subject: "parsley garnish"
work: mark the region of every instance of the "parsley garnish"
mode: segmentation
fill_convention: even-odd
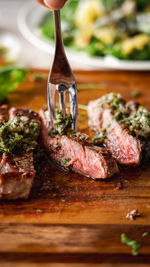
[[[148,232],[144,232],[142,235],[142,237],[146,237],[148,234]]]
[[[132,97],[136,97],[135,98],[140,96],[141,94],[139,91],[135,90],[131,92]]]
[[[141,246],[142,245],[138,242],[129,238],[123,233],[121,235],[121,241],[122,243],[132,247],[132,254],[133,256],[137,256],[138,254],[138,250]]]

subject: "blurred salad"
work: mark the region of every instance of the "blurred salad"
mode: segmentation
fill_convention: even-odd
[[[82,51],[92,56],[101,56],[112,55],[120,59],[145,60],[150,60],[150,0],[69,0],[63,9],[61,14],[62,20],[62,25],[64,44],[70,48]],[[39,26],[40,34],[47,38],[54,39],[54,30],[53,17],[47,14],[41,22]]]

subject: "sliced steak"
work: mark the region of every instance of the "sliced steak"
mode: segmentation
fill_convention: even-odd
[[[106,131],[106,136],[105,143],[115,159],[121,164],[126,165],[138,165],[140,162],[142,154],[142,143],[140,139],[131,134],[132,133],[125,128],[124,128],[122,124],[117,121],[114,117],[112,112],[112,108],[108,105],[104,105],[103,107],[100,107],[99,102],[102,100],[100,99],[97,100],[89,102],[88,107],[89,125],[91,128],[97,132],[101,131],[103,129],[107,130]],[[130,112],[133,112],[133,107],[132,105],[132,111]]]
[[[69,135],[70,136],[65,135],[61,136],[58,135],[54,137],[49,136],[50,127],[48,118],[47,113],[42,108],[40,112],[42,123],[42,130],[41,131],[43,143],[45,148],[50,149],[50,155],[52,159],[56,161],[64,167],[68,167],[72,169],[72,170],[76,172],[95,179],[103,179],[108,178],[112,176],[119,171],[116,163],[109,152],[104,148],[98,147],[93,145],[89,139],[87,135],[79,133],[75,136]]]
[[[34,168],[34,162],[33,151],[20,151],[20,150],[16,152],[18,153],[6,153],[0,154],[0,199],[14,200],[17,199],[25,199],[29,196],[33,182],[36,172]],[[38,121],[40,124],[40,118],[38,114],[30,110],[26,110],[13,108],[9,111],[9,119],[13,120],[16,116],[19,117],[24,117],[25,121],[33,119]],[[0,119],[2,120],[6,120],[7,108],[8,107],[2,106],[0,108]]]
[[[33,182],[34,177],[36,172],[34,169],[33,160],[33,152],[22,152],[17,155],[5,153],[3,153],[0,157],[0,199],[4,199],[11,200],[20,199],[24,198],[24,199],[28,198]]]

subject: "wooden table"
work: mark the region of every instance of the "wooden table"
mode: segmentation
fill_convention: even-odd
[[[94,181],[73,173],[67,175],[59,171],[53,166],[49,166],[49,172],[43,172],[43,176],[35,182],[30,199],[25,201],[5,202],[0,203],[0,266],[59,266],[132,266],[150,266],[150,168],[149,163],[136,168],[128,169],[121,169],[120,174],[112,179],[105,181]],[[97,83],[97,89],[79,91],[79,103],[86,105],[90,99],[95,99],[108,92],[120,92],[127,100],[132,98],[131,92],[137,90],[141,92],[141,96],[137,100],[150,109],[150,73],[118,72],[92,72],[76,71],[76,76],[79,84]],[[38,82],[28,81],[9,97],[9,106],[20,106],[26,108],[32,108],[37,111],[46,103],[46,82],[42,81]],[[125,233],[127,236],[140,242],[141,246],[138,256],[131,256],[131,247],[125,245],[121,243],[121,233]],[[79,110],[79,128],[83,131],[87,131],[87,116],[85,111]],[[133,209],[138,209],[142,216],[133,221],[126,219],[126,214]],[[123,188],[119,190],[118,185],[121,181],[123,184]],[[148,236],[142,237],[143,232],[148,232]]]

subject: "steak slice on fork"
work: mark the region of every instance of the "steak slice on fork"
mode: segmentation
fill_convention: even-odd
[[[109,152],[105,148],[94,146],[87,135],[79,133],[72,135],[71,134],[67,135],[61,135],[63,136],[57,135],[52,137],[49,135],[50,131],[50,125],[48,117],[46,112],[41,108],[40,114],[42,123],[41,126],[41,133],[44,147],[50,151],[50,155],[51,159],[57,162],[64,167],[68,167],[74,171],[88,177],[95,179],[103,179],[108,178],[112,176],[119,171],[116,163]]]

